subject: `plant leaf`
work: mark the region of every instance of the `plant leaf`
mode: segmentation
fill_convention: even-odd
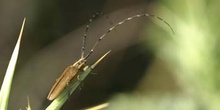
[[[83,72],[81,73],[80,73],[79,77],[81,81],[77,80],[78,81],[73,81],[69,83],[69,87],[64,89],[58,97],[45,109],[47,110],[60,110],[60,109],[67,100],[69,97],[69,95],[73,93],[80,84],[82,80],[84,80],[91,72],[97,65],[99,62],[100,64],[100,61],[106,57],[106,55],[110,53],[110,51],[109,51],[105,54],[92,65],[91,66],[87,66],[85,67]]]
[[[3,83],[1,88],[0,95],[0,110],[7,110],[9,96],[11,88],[12,81],[13,77],[16,64],[19,52],[20,44],[21,40],[24,27],[26,19],[27,18],[24,18],[20,32],[19,37],[13,52],[11,58],[7,69],[6,72]]]

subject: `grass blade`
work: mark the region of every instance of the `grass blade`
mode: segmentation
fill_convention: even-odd
[[[1,88],[0,95],[0,110],[7,110],[9,96],[11,88],[12,81],[13,77],[16,64],[19,52],[20,44],[21,40],[24,27],[26,19],[27,18],[24,18],[20,32],[19,37],[13,52],[11,58],[7,69],[6,72],[3,83]]]
[[[67,100],[69,97],[69,95],[73,93],[80,84],[82,82],[78,80],[76,81],[74,81],[70,82],[69,87],[64,89],[62,93],[45,109],[48,110],[60,110],[60,109]],[[84,68],[84,72],[81,73],[79,77],[82,80],[84,80],[91,72],[97,65],[101,60],[105,58],[106,55],[110,53],[110,51],[109,51],[105,54],[91,66],[89,66],[91,67],[87,66]]]

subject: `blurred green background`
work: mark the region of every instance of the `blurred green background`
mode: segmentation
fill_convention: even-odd
[[[107,51],[112,50],[111,54],[93,71],[99,75],[91,75],[85,80],[81,90],[76,91],[70,98],[62,109],[65,110],[70,110],[85,108],[107,102],[111,103],[107,110],[214,110],[220,110],[219,85],[219,50],[218,46],[219,36],[218,26],[220,22],[219,17],[219,9],[220,1],[218,0],[147,0],[88,0],[75,1],[67,0],[63,1],[59,0],[54,1],[50,0],[45,1],[41,0],[25,0],[19,1],[11,0],[2,1],[0,3],[0,79],[2,80],[18,35],[23,17],[27,17],[27,20],[15,75],[8,109],[13,110],[21,108],[24,109],[27,105],[26,97],[29,95],[32,108],[38,110],[46,109],[50,102],[46,98],[49,91],[56,78],[61,74],[64,68],[77,60],[80,56],[82,41],[82,37],[87,23],[91,16],[97,12],[101,12],[106,14],[98,17],[92,22],[88,33],[88,37],[86,47],[87,52],[100,36],[116,23],[133,15],[147,13],[154,14],[161,17],[171,25],[175,32],[174,36],[169,27],[159,20],[152,18],[139,18],[120,26],[107,35],[98,46],[88,61],[88,64],[91,64]]]

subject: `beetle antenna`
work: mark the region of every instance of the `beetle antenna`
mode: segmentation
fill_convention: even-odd
[[[139,15],[135,15],[131,17],[125,19],[113,26],[106,31],[96,42],[93,46],[89,53],[85,56],[85,60],[86,59],[91,55],[98,44],[105,36],[117,27],[125,23],[125,22],[133,20],[135,18],[146,17],[150,17],[155,18],[165,23],[171,30],[173,34],[175,34],[173,29],[169,23],[163,19],[155,15],[151,14],[137,14]]]
[[[84,58],[85,51],[86,41],[88,31],[90,24],[96,16],[100,14],[100,12],[99,14],[98,12],[94,14],[90,19],[87,25],[86,26],[86,30],[84,31],[83,40],[81,51],[81,58]]]

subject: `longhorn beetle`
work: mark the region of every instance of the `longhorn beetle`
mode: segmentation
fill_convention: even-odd
[[[110,28],[98,39],[89,52],[85,57],[84,55],[85,51],[85,47],[87,34],[89,28],[89,24],[92,22],[93,18],[94,18],[100,13],[96,13],[96,14],[92,16],[92,17],[89,21],[86,27],[83,38],[83,42],[81,50],[81,58],[73,64],[67,67],[66,68],[59,78],[56,81],[49,93],[47,98],[48,100],[52,100],[56,98],[63,90],[73,78],[77,77],[78,80],[81,80],[78,77],[80,71],[83,71],[83,69],[86,65],[86,61],[93,52],[96,47],[101,40],[110,32],[120,25],[135,18],[146,17],[152,17],[157,19],[163,22],[167,25],[168,25],[174,35],[174,32],[172,28],[169,23],[164,20],[161,18],[155,15],[149,14],[141,14],[129,17],[129,18],[123,20]],[[105,53],[104,57],[106,55]]]

